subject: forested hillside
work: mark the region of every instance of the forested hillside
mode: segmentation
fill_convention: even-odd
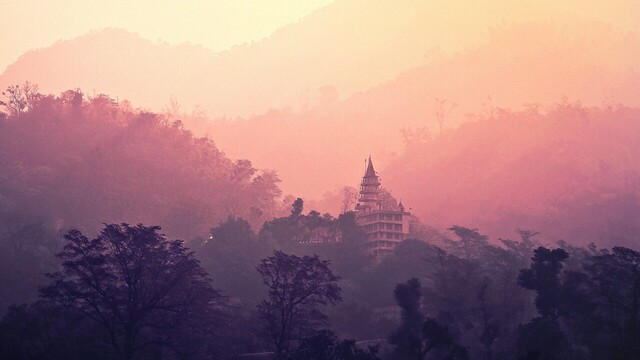
[[[0,360],[640,360],[640,96],[640,1],[618,0],[399,0],[251,0],[186,2],[142,0],[132,2],[94,1],[11,2],[0,9]]]
[[[57,96],[40,94],[34,85],[25,84],[5,90],[7,110],[0,118],[0,231],[2,276],[9,278],[4,284],[12,283],[18,288],[2,287],[11,290],[0,295],[0,303],[6,306],[8,299],[25,299],[20,287],[29,293],[35,293],[37,280],[54,260],[53,254],[60,249],[60,233],[75,227],[94,234],[103,222],[118,222],[163,224],[164,232],[187,240],[207,234],[209,229],[230,214],[247,218],[256,229],[266,220],[279,213],[281,206],[279,181],[275,171],[256,170],[248,160],[232,160],[219,150],[211,139],[195,137],[179,122],[174,122],[155,114],[134,109],[128,102],[117,102],[105,95],[86,97],[80,90],[71,90]]]
[[[456,223],[479,228],[495,237],[507,237],[517,228],[536,229],[547,242],[565,238],[580,244],[621,245],[637,248],[640,244],[640,163],[636,154],[640,153],[640,109],[621,106],[594,108],[572,103],[561,103],[549,108],[532,107],[522,111],[498,109],[465,124],[455,131],[445,131],[440,136],[418,139],[408,143],[402,155],[393,160],[384,170],[386,185],[394,190],[394,195],[404,200],[425,223],[441,228]]]
[[[580,101],[586,106],[606,107],[621,103],[631,107],[640,106],[636,94],[640,92],[640,41],[637,35],[620,32],[599,23],[585,22],[578,25],[565,27],[547,23],[511,24],[493,28],[487,41],[448,56],[434,52],[423,65],[407,69],[380,84],[342,99],[338,88],[329,86],[322,88],[317,97],[306,109],[284,108],[241,119],[231,116],[211,119],[184,117],[185,123],[196,132],[215,134],[218,144],[233,156],[250,158],[257,166],[277,168],[283,180],[282,187],[285,191],[316,199],[325,191],[348,185],[355,186],[361,175],[362,159],[371,154],[381,169],[395,156],[402,153],[405,139],[428,134],[435,136],[443,129],[454,129],[465,122],[490,113],[499,107],[517,111],[537,106],[545,108],[564,100],[569,102]]]

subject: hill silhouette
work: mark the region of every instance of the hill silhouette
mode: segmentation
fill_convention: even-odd
[[[7,219],[26,217],[38,220],[58,230],[76,227],[94,232],[101,222],[160,223],[167,234],[189,240],[207,233],[210,227],[232,215],[245,217],[256,227],[280,212],[278,177],[273,171],[257,171],[248,160],[232,160],[219,150],[210,138],[195,137],[178,121],[172,122],[159,115],[132,109],[128,102],[117,102],[105,95],[86,98],[79,91],[68,91],[58,96],[40,95],[30,90],[27,109],[0,117],[0,163],[3,170],[0,176],[0,214]],[[20,221],[8,221],[11,227],[20,227]]]
[[[43,91],[57,93],[70,88],[94,89],[98,92],[129,100],[143,107],[160,110],[174,94],[183,105],[191,109],[198,105],[212,115],[246,116],[276,107],[305,105],[315,94],[318,88],[327,85],[335,86],[345,95],[368,88],[422,62],[425,51],[435,45],[426,40],[436,38],[436,33],[421,29],[422,18],[415,12],[425,7],[421,2],[411,1],[395,4],[382,1],[340,0],[323,8],[259,41],[235,46],[226,51],[215,52],[188,44],[176,46],[152,42],[121,29],[107,29],[69,40],[59,42],[50,47],[29,52],[8,67],[0,79],[1,88],[26,81],[38,83]],[[356,16],[366,8],[368,17]]]
[[[640,236],[640,164],[635,156],[640,149],[636,134],[640,131],[640,109],[617,106],[601,108],[585,107],[579,104],[562,103],[545,110],[533,109],[514,111],[502,110],[463,125],[455,131],[448,131],[433,139],[409,144],[402,155],[392,161],[384,170],[386,185],[426,223],[439,228],[460,224],[478,228],[496,238],[508,238],[516,228],[538,230],[545,241],[551,243],[561,239],[584,245],[592,242],[602,246],[618,244],[638,249]]]
[[[182,117],[195,132],[214,134],[218,145],[234,157],[249,158],[260,167],[279,169],[285,191],[307,197],[318,197],[325,191],[348,185],[356,186],[362,174],[362,159],[371,154],[381,167],[403,152],[405,137],[436,136],[440,131],[436,119],[437,99],[446,100],[445,107],[457,104],[445,119],[444,129],[452,129],[478,115],[486,115],[501,108],[520,109],[550,106],[561,101],[578,101],[588,106],[605,106],[620,103],[630,106],[640,106],[640,100],[633,94],[640,93],[640,41],[636,36],[622,33],[591,23],[572,30],[564,30],[550,23],[515,25],[495,29],[490,41],[485,44],[410,70],[383,84],[341,100],[329,88],[313,107],[302,110],[280,109],[244,119],[219,119],[209,122],[204,119]]]
[[[26,81],[37,82],[45,93],[57,93],[74,88],[80,88],[87,92],[105,93],[115,98],[126,99],[139,106],[159,112],[173,95],[190,112],[197,106],[212,116],[245,117],[266,112],[270,109],[290,107],[296,109],[316,106],[326,93],[326,87],[333,87],[337,96],[343,99],[394,78],[400,73],[424,64],[437,64],[439,58],[477,47],[489,38],[489,29],[509,18],[514,23],[545,20],[563,19],[562,10],[572,6],[549,1],[521,4],[505,1],[489,10],[481,0],[459,3],[413,0],[399,2],[354,0],[338,0],[279,30],[261,40],[235,46],[225,51],[216,52],[186,43],[178,46],[149,41],[125,30],[107,29],[57,43],[49,47],[28,52],[7,68],[0,77],[0,88]],[[439,79],[451,78],[470,64],[460,62],[453,73],[444,68]],[[595,14],[596,6],[580,3],[580,7],[585,14]],[[621,14],[614,25],[626,30],[630,27]],[[591,35],[589,23],[576,32]],[[545,73],[532,73],[533,80],[540,79]],[[531,40],[523,37],[521,45],[526,46]],[[537,51],[540,44],[534,43],[531,51]],[[595,39],[595,48],[599,47],[600,39]],[[612,64],[598,64],[606,69]],[[570,92],[569,97],[579,98]]]

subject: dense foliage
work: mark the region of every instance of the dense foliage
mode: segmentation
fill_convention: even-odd
[[[364,235],[353,212],[345,211],[337,217],[306,210],[303,199],[291,199],[290,212],[279,208],[275,174],[256,171],[248,161],[230,161],[207,139],[195,139],[177,123],[170,124],[157,115],[135,111],[102,95],[86,99],[76,90],[57,97],[40,95],[30,84],[8,89],[7,113],[0,116],[0,183],[0,307],[0,359],[229,359],[245,356],[287,359],[471,359],[494,360],[523,359],[637,359],[640,349],[640,253],[631,247],[573,246],[584,241],[581,231],[567,241],[547,242],[534,230],[518,230],[516,239],[494,239],[475,228],[453,225],[444,234],[413,219],[410,231],[414,238],[401,242],[391,255],[375,261],[363,254]],[[188,243],[167,238],[157,226],[107,224],[94,236],[98,220],[144,220],[167,225],[169,234],[187,234],[192,240]],[[636,233],[624,226],[617,231],[594,234],[601,243],[637,243]],[[612,212],[634,217],[635,200],[617,202],[614,195]],[[620,174],[625,159],[612,163],[610,171]],[[33,302],[39,283],[41,300]]]
[[[473,117],[455,130],[445,131],[437,136],[408,140],[404,153],[394,159],[385,170],[384,185],[394,189],[394,195],[411,201],[414,213],[434,227],[442,228],[455,224],[471,224],[494,237],[506,237],[517,227],[535,229],[548,241],[565,239],[584,246],[592,242],[608,246],[620,245],[635,248],[639,246],[640,226],[636,215],[640,210],[640,165],[636,156],[640,151],[637,134],[640,130],[640,109],[616,105],[587,107],[577,103],[562,102],[547,108],[533,104],[520,111],[492,107],[484,114]]]
[[[134,109],[126,102],[118,102],[104,95],[86,97],[78,90],[71,90],[56,96],[39,94],[34,86],[26,84],[9,88],[6,101],[8,116],[0,120],[0,165],[3,170],[0,176],[0,212],[7,213],[19,211],[46,218],[58,227],[81,227],[96,231],[95,220],[161,223],[168,233],[189,239],[205,233],[209,226],[231,214],[244,217],[258,227],[278,210],[276,199],[280,194],[275,173],[258,171],[246,160],[233,161],[225,156],[209,138],[196,138],[177,121],[171,122],[159,115]]]
[[[0,307],[4,308],[13,302],[27,300],[35,296],[35,288],[44,280],[41,274],[55,269],[53,255],[62,247],[61,236],[67,229],[78,228],[93,234],[98,231],[100,222],[161,223],[167,234],[189,240],[206,233],[210,226],[232,214],[246,218],[256,228],[280,210],[278,180],[274,171],[257,171],[248,160],[232,160],[226,157],[209,138],[196,138],[177,121],[170,122],[162,116],[133,109],[126,101],[118,102],[104,95],[86,96],[78,90],[70,90],[57,96],[40,94],[35,86],[28,83],[6,89],[3,101],[5,112],[0,113],[0,245],[0,271],[3,285],[0,290]]]
[[[502,239],[502,246],[494,245],[477,230],[454,225],[440,247],[418,240],[405,240],[392,255],[377,263],[365,258],[359,271],[345,273],[344,279],[334,275],[328,262],[310,254],[322,246],[327,246],[325,259],[343,261],[337,254],[352,250],[347,241],[307,247],[295,239],[277,245],[300,255],[287,254],[280,250],[269,256],[261,252],[274,247],[269,239],[254,235],[246,220],[231,218],[212,229],[211,239],[195,249],[217,284],[232,284],[227,302],[214,291],[204,270],[181,242],[170,242],[158,233],[158,227],[109,225],[92,241],[76,230],[67,233],[65,250],[60,254],[63,271],[52,275],[50,285],[42,289],[43,300],[33,304],[11,306],[0,324],[0,354],[17,359],[66,358],[160,358],[214,356],[225,358],[245,353],[278,354],[277,358],[369,359],[635,359],[639,352],[640,252],[618,246],[611,249],[579,248],[560,241],[556,248],[539,246],[535,232],[521,230],[519,240]],[[287,217],[275,219],[275,223],[308,216],[296,211]],[[301,225],[295,234],[308,234],[308,225]],[[256,245],[257,249],[241,257],[241,246],[248,250]],[[321,304],[336,304],[322,312],[318,311]],[[224,262],[221,257],[235,253],[235,259]],[[176,300],[178,313],[169,309]],[[326,217],[327,225],[339,221]],[[260,289],[260,277],[267,286]]]
[[[77,230],[70,231],[65,237],[67,243],[58,257],[62,260],[63,271],[50,274],[51,284],[41,289],[42,298],[51,302],[76,311],[96,323],[101,332],[96,332],[106,338],[111,350],[118,358],[131,359],[138,355],[147,357],[169,351],[181,356],[204,353],[208,342],[221,326],[216,307],[222,305],[222,297],[211,285],[208,275],[180,240],[169,241],[159,231],[159,227],[131,226],[127,224],[106,226],[95,239],[89,239]]]

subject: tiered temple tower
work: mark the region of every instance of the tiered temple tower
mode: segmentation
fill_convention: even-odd
[[[368,210],[368,211],[377,209],[380,205],[379,200],[379,192],[380,182],[372,163],[371,158],[369,156],[364,176],[363,176],[360,188],[360,197],[355,210],[361,211]]]
[[[368,254],[377,258],[380,258],[391,253],[397,244],[409,237],[409,219],[410,213],[405,211],[401,201],[397,206],[383,203],[380,198],[380,180],[374,168],[371,158],[369,157],[364,175],[360,187],[360,197],[356,209],[356,221],[367,234],[367,238],[365,242],[365,249]]]

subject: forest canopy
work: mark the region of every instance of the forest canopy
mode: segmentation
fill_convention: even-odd
[[[162,224],[167,234],[189,240],[206,235],[211,227],[231,215],[244,217],[257,229],[281,210],[279,180],[275,171],[255,169],[249,160],[230,160],[208,137],[194,137],[178,120],[134,108],[126,101],[119,102],[103,94],[86,96],[79,90],[69,90],[57,96],[39,93],[36,85],[27,83],[7,88],[3,97],[4,112],[0,112],[0,239],[0,271],[3,287],[0,291],[0,306],[4,308],[14,301],[23,301],[35,297],[37,285],[43,283],[43,273],[54,270],[56,263],[53,256],[62,246],[62,234],[73,227],[91,235],[98,233],[101,222]]]
[[[633,158],[624,154],[637,147],[634,136],[636,109],[620,107],[593,109],[563,103],[546,113],[498,111],[454,131],[406,142],[406,152],[390,166],[409,169],[395,172],[436,190],[441,175],[456,189],[463,182],[491,194],[490,200],[461,191],[448,195],[450,221],[465,220],[461,225],[449,225],[446,232],[430,226],[439,218],[429,216],[427,225],[413,217],[407,239],[398,243],[392,254],[376,261],[363,252],[367,235],[347,208],[337,217],[306,208],[303,198],[282,197],[276,172],[256,170],[248,160],[230,160],[208,137],[196,138],[175,118],[139,110],[103,95],[87,96],[75,89],[56,96],[41,94],[29,83],[8,88],[0,123],[0,195],[0,273],[4,287],[0,290],[0,354],[20,359],[96,357],[108,359],[199,357],[233,358],[242,354],[265,354],[280,359],[481,359],[633,359],[638,352],[639,254],[633,249],[639,236],[634,230],[638,187]],[[465,224],[492,225],[473,216],[474,211],[490,218],[499,215],[561,233],[574,229],[565,241],[524,228],[517,239],[491,237]],[[434,198],[391,175],[389,183],[406,185],[413,202],[434,205]],[[529,131],[537,127],[553,131],[553,149],[541,147],[545,133]],[[609,249],[591,245],[585,248],[572,245],[593,239],[602,244],[620,244]],[[534,217],[555,204],[568,204],[543,218]],[[319,230],[331,239],[326,242],[309,241]],[[161,225],[170,234],[190,241],[170,240],[158,231]],[[618,139],[618,147],[609,147],[601,132]],[[161,290],[165,302],[156,304],[154,290]],[[181,316],[164,316],[166,309],[186,312]],[[461,203],[467,212],[451,213]],[[587,225],[597,226],[602,231],[592,234]],[[187,276],[175,276],[184,264]],[[494,160],[490,167],[477,156]],[[505,209],[507,195],[514,204]],[[103,220],[104,229],[93,239]],[[165,284],[176,291],[162,292]],[[510,219],[497,217],[498,224]]]
[[[80,90],[69,90],[57,96],[40,94],[35,85],[27,84],[11,87],[5,92],[7,113],[0,121],[0,168],[0,214],[28,214],[31,218],[44,220],[59,229],[77,227],[95,231],[95,218],[107,222],[127,221],[163,224],[166,233],[189,239],[207,233],[210,226],[224,219],[229,214],[245,217],[256,228],[279,211],[279,180],[275,171],[262,171],[254,168],[249,160],[231,160],[221,151],[210,138],[193,136],[178,120],[135,109],[126,101],[119,102],[106,95],[85,96]]]

